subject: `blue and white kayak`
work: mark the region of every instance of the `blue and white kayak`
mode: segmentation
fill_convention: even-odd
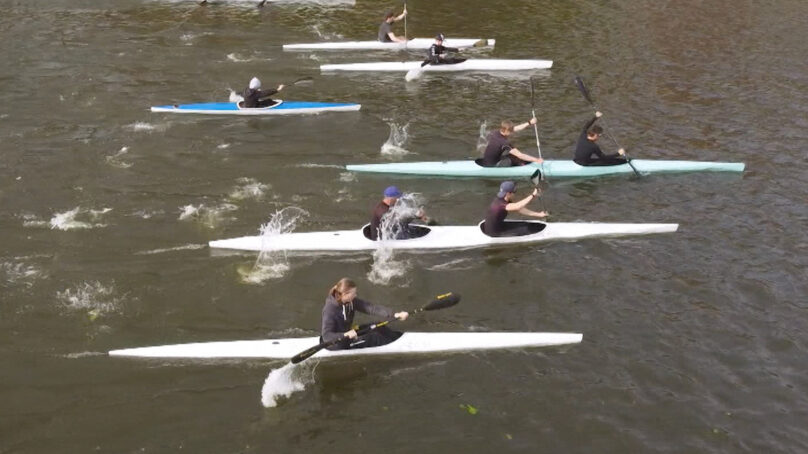
[[[370,227],[366,225],[360,229],[335,231],[288,233],[272,235],[241,237],[208,242],[211,248],[259,252],[274,251],[317,253],[360,251],[372,252],[380,248],[398,250],[421,251],[436,251],[452,249],[462,249],[536,243],[552,241],[572,241],[588,238],[633,236],[676,232],[679,224],[621,223],[556,222],[544,222],[532,220],[506,220],[506,228],[521,228],[530,232],[520,236],[491,237],[482,232],[482,224],[462,226],[435,226],[409,225],[409,239],[374,241],[369,239]]]
[[[549,178],[584,177],[593,177],[634,173],[630,165],[624,164],[609,166],[581,166],[572,161],[560,160],[545,160],[542,165],[532,163],[524,166],[504,167],[484,167],[471,160],[462,161],[441,161],[397,163],[347,165],[345,169],[356,172],[449,177],[506,178],[529,177],[539,168]],[[640,173],[712,172],[743,172],[745,163],[633,159],[631,162]]]
[[[422,50],[429,49],[434,42],[434,38],[413,38],[405,43],[391,42],[369,41],[329,42],[312,43],[284,44],[283,51],[306,50],[321,50],[323,51],[334,50]],[[445,47],[460,48],[485,47],[495,47],[495,39],[465,38],[449,38],[444,41]]]
[[[421,68],[422,61],[394,62],[379,62],[320,65],[321,72],[342,71],[398,72],[408,72],[419,68],[426,72],[486,71],[520,71],[544,69],[552,68],[552,60],[527,60],[483,59],[469,59],[460,63],[452,64],[428,65]]]
[[[582,333],[526,332],[406,332],[396,341],[379,347],[330,351],[325,349],[319,351],[312,357],[322,359],[348,356],[422,354],[432,354],[552,346],[581,343]],[[157,358],[219,359],[258,358],[266,359],[289,360],[300,352],[320,343],[319,337],[291,338],[211,342],[167,345],[114,350],[109,352],[109,356],[128,357]]]
[[[162,112],[192,114],[227,115],[282,115],[315,114],[327,112],[359,111],[361,104],[348,103],[309,102],[303,101],[279,101],[278,103],[268,107],[250,108],[245,108],[234,102],[221,102],[157,106],[151,107],[151,112]]]

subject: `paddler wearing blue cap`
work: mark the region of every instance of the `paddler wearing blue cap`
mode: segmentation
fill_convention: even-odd
[[[244,89],[243,96],[244,100],[240,105],[241,107],[250,108],[265,107],[272,106],[278,102],[270,98],[271,96],[276,94],[284,88],[283,84],[279,85],[276,90],[261,90],[261,82],[257,77],[253,77],[250,81],[248,88]]]
[[[374,241],[378,240],[380,236],[383,217],[388,213],[392,206],[396,204],[402,193],[396,186],[388,186],[383,193],[383,199],[377,204],[373,210],[370,225],[370,239]],[[402,219],[398,221],[398,228],[393,230],[397,231],[395,239],[405,239],[409,238],[409,232],[408,225],[414,219]],[[415,215],[424,222],[428,222],[429,218],[424,213],[422,209]]]
[[[527,209],[526,206],[539,195],[539,191],[536,187],[531,194],[517,202],[513,202],[516,190],[516,184],[512,181],[504,181],[500,186],[497,196],[489,206],[483,227],[483,231],[486,235],[494,237],[515,236],[520,236],[534,233],[529,230],[529,225],[522,224],[506,225],[505,220],[509,212],[517,212],[524,215],[539,218],[543,218],[548,215],[546,211],[537,212]]]

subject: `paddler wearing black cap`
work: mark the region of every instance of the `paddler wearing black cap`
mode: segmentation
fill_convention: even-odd
[[[357,297],[357,287],[354,281],[348,278],[341,278],[331,289],[327,297],[322,311],[321,334],[321,342],[328,342],[343,338],[343,341],[327,348],[331,350],[352,349],[381,346],[393,342],[403,334],[385,326],[381,326],[360,337],[357,336],[356,328],[353,324],[354,316],[357,311],[374,316],[385,318],[393,317],[402,321],[408,319],[408,312],[404,311],[393,313],[393,311],[383,306],[373,304]]]
[[[379,28],[378,35],[378,40],[381,42],[397,42],[401,43],[406,42],[406,38],[398,37],[392,32],[392,24],[401,20],[407,16],[407,10],[405,5],[403,12],[397,16],[391,11],[386,14],[384,20]]]
[[[524,224],[506,225],[505,220],[509,212],[517,212],[524,215],[533,217],[542,218],[548,216],[546,211],[536,212],[525,208],[539,193],[538,188],[534,188],[533,192],[523,199],[517,202],[513,202],[516,189],[516,184],[512,181],[504,181],[500,186],[497,196],[489,206],[483,227],[483,231],[486,235],[494,237],[515,236],[520,236],[534,233],[529,230],[529,226]]]
[[[482,159],[478,161],[482,167],[501,167],[520,166],[532,162],[539,164],[543,163],[543,159],[532,156],[522,152],[513,146],[509,141],[509,137],[514,133],[533,125],[537,122],[535,118],[531,118],[529,121],[515,126],[511,121],[507,120],[502,121],[499,131],[492,131],[487,138],[488,142]]]
[[[370,240],[377,241],[383,232],[381,228],[383,219],[388,213],[392,206],[394,206],[402,195],[401,191],[395,186],[388,186],[383,193],[383,199],[377,204],[373,210],[370,225]],[[395,239],[405,239],[409,238],[409,231],[407,227],[413,219],[400,219],[397,226],[394,228],[395,232]],[[422,209],[415,215],[424,222],[428,222],[429,218],[424,213]]]
[[[594,117],[586,123],[577,141],[574,158],[574,162],[582,166],[601,166],[618,165],[627,163],[624,149],[620,148],[617,154],[612,154],[608,155],[604,154],[597,143],[603,131],[602,127],[594,124],[602,115],[601,111],[596,111]]]
[[[449,52],[458,53],[460,49],[442,46],[445,38],[445,37],[441,32],[435,37],[435,41],[428,50],[427,59],[422,63],[422,67],[428,64],[436,65],[445,64],[453,64],[460,63],[467,60],[463,58],[447,57],[445,53]]]
[[[284,88],[283,84],[279,85],[276,90],[261,90],[261,82],[257,77],[253,77],[250,82],[248,88],[244,89],[243,96],[244,100],[240,104],[241,107],[250,108],[265,107],[272,106],[278,102],[269,97],[278,93]]]

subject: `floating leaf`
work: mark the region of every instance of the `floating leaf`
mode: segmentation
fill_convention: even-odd
[[[506,439],[511,440],[513,439],[512,435],[507,433],[506,432],[505,437]]]
[[[473,415],[477,414],[478,410],[474,407],[472,405],[466,404],[461,404],[458,406],[462,409],[466,410],[469,414]]]
[[[88,316],[90,321],[93,322],[99,317],[100,313],[101,312],[96,309],[94,309],[88,312]]]

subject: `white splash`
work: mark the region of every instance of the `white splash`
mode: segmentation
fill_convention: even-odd
[[[71,310],[83,311],[87,311],[93,318],[103,314],[117,312],[119,311],[123,298],[116,296],[116,291],[113,284],[106,286],[97,281],[83,283],[74,288],[58,292],[56,296],[58,301],[64,306]]]
[[[339,177],[339,181],[344,182],[352,182],[356,181],[356,173],[352,172],[342,172]]]
[[[49,227],[49,222],[38,218],[37,216],[31,213],[23,213],[18,216],[23,219],[23,227]]]
[[[333,40],[342,39],[344,35],[337,33],[332,32],[328,33],[325,33],[321,31],[318,25],[313,25],[311,28],[317,35],[320,39],[325,40]]]
[[[63,230],[88,229],[106,227],[107,224],[98,222],[104,214],[113,210],[110,208],[104,208],[100,210],[84,209],[77,207],[73,209],[65,212],[55,214],[49,221],[49,225],[51,229]]]
[[[224,214],[237,210],[238,206],[228,203],[224,203],[214,207],[208,207],[203,204],[195,205],[191,204],[180,207],[179,221],[196,221],[209,228],[214,228],[221,224],[226,219]]]
[[[381,147],[380,151],[382,155],[393,156],[401,156],[409,153],[409,151],[405,148],[409,140],[408,129],[409,131],[409,123],[401,126],[393,122],[389,122],[390,132],[388,139]]]
[[[267,190],[270,189],[270,185],[258,182],[256,179],[243,177],[237,180],[238,184],[231,192],[228,197],[232,200],[245,200],[247,199],[262,200]]]
[[[254,264],[250,268],[244,267],[238,270],[243,282],[250,284],[261,284],[267,280],[282,278],[290,268],[285,251],[275,251],[261,250]],[[262,243],[270,243],[277,235],[293,231],[296,227],[298,222],[310,214],[306,211],[297,207],[286,207],[272,214],[269,221],[260,227]]]
[[[370,271],[367,276],[371,282],[381,285],[387,285],[394,279],[405,276],[410,267],[410,262],[406,260],[396,260],[394,252],[390,245],[400,235],[402,222],[416,218],[423,214],[420,195],[416,193],[408,193],[399,198],[396,204],[392,206],[383,218],[380,226],[381,240],[377,242],[377,248],[373,253],[373,262]]]
[[[244,99],[242,96],[231,89],[227,89],[229,90],[229,102],[237,103],[243,101]]]
[[[232,53],[228,54],[227,55],[227,59],[233,62],[247,62],[251,60],[252,59],[245,59],[238,56],[238,54]]]
[[[119,168],[128,168],[132,166],[132,163],[126,162],[121,159],[128,153],[128,147],[124,146],[115,154],[111,156],[107,156],[106,160],[111,166]]]
[[[288,363],[279,369],[271,370],[264,383],[261,392],[261,401],[263,406],[268,408],[277,406],[279,397],[288,398],[293,393],[305,390],[306,385],[314,380],[303,381],[299,369],[296,364]]]
[[[223,143],[218,145],[217,144],[217,149],[226,149],[230,147],[232,145],[228,143]]]
[[[483,155],[488,142],[487,137],[488,132],[487,129],[487,125],[486,121],[483,121],[480,126],[479,130],[479,134],[476,147],[479,156]]]
[[[148,132],[152,132],[156,130],[164,130],[164,127],[155,126],[149,123],[143,122],[137,122],[125,126],[127,128],[137,132],[141,132],[143,131]]]

